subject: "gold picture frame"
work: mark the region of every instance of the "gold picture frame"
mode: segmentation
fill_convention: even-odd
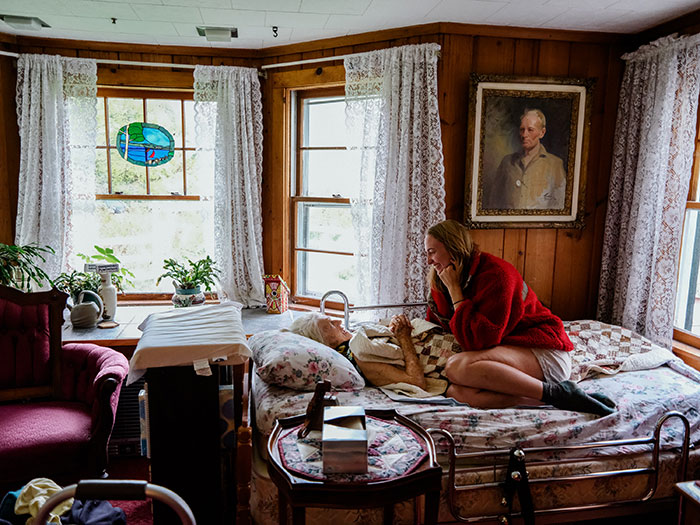
[[[464,223],[474,228],[542,227],[547,228],[584,228],[586,165],[589,137],[592,94],[595,79],[501,76],[472,74],[470,85]]]

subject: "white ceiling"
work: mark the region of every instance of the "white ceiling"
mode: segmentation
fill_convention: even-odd
[[[455,22],[473,24],[628,33],[636,33],[700,8],[700,0],[0,0],[0,15],[37,16],[52,27],[38,31],[17,31],[0,20],[0,32],[22,35],[85,40],[170,45],[226,47],[256,49],[391,28],[437,22]],[[238,38],[229,43],[210,43],[196,33],[197,26],[232,26],[238,28]],[[272,26],[278,26],[278,37],[273,36]]]

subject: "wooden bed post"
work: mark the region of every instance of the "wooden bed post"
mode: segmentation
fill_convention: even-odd
[[[250,525],[251,521],[250,506],[250,492],[252,449],[252,428],[249,426],[242,426],[238,428],[237,439],[236,462],[237,495],[236,525]]]

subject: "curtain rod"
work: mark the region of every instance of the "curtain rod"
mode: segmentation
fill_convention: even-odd
[[[151,67],[166,67],[180,69],[187,69],[194,70],[196,65],[188,64],[182,64],[120,60],[104,59],[96,58],[96,62],[102,64],[125,65]],[[365,53],[348,54],[294,61],[262,65],[260,68],[264,73],[264,70],[269,69],[285,67],[315,63],[335,61],[357,56]],[[0,55],[8,56],[18,58],[20,54],[0,50]],[[438,51],[436,56],[440,57],[440,51]]]
[[[308,59],[295,61],[270,64],[260,66],[261,70],[286,67],[290,66],[333,61],[342,60],[353,57],[354,57],[366,54],[365,53],[357,53],[338,55],[326,57]],[[440,51],[436,51],[439,59],[441,55]]]

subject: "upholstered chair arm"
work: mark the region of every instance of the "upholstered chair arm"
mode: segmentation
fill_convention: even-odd
[[[65,400],[85,402],[91,406],[94,422],[100,411],[100,404],[109,401],[108,406],[111,410],[113,424],[113,416],[116,412],[121,385],[128,372],[128,361],[124,355],[110,348],[86,343],[69,343],[63,345],[61,360],[61,378],[60,397]]]
[[[90,406],[92,417],[91,440],[93,450],[88,460],[93,462],[92,470],[96,472],[104,472],[108,462],[107,445],[114,424],[121,386],[128,372],[128,361],[124,355],[107,347],[83,343],[69,343],[63,345],[61,359],[61,397],[66,400],[84,402]]]

